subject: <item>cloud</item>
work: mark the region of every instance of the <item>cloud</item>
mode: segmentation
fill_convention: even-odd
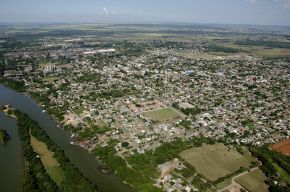
[[[290,11],[290,0],[272,0],[277,3],[282,4],[285,9],[289,9]]]
[[[106,16],[110,15],[114,15],[118,13],[116,11],[112,11],[107,8],[108,7],[103,7],[103,9],[99,12],[97,13],[100,15]]]
[[[109,13],[108,9],[105,7],[103,9],[103,14],[108,15]]]
[[[254,3],[257,1],[255,0],[246,0],[247,2]]]
[[[289,9],[290,11],[290,0],[271,0],[274,2],[278,4],[281,4],[285,9]],[[247,2],[252,3],[256,3],[258,1],[265,1],[263,0],[244,0]]]
[[[290,9],[290,0],[280,0],[283,4],[284,8],[289,9]]]

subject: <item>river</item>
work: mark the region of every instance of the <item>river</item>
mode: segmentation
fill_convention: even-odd
[[[0,128],[6,130],[9,135],[11,138],[5,146],[0,144],[0,191],[7,191],[20,192],[21,190],[22,173],[23,165],[23,157],[22,148],[19,140],[16,120],[8,117],[3,114],[5,113],[0,112]]]
[[[47,114],[42,112],[43,110],[31,97],[16,93],[16,92],[0,84],[0,106],[8,104],[29,115],[33,120],[37,121],[40,125],[47,133],[51,139],[63,149],[65,153],[72,163],[76,165],[83,174],[87,177],[104,192],[132,192],[133,190],[127,185],[123,184],[121,180],[114,174],[106,174],[102,173],[100,167],[97,162],[91,154],[77,145],[72,145],[69,143],[73,140],[68,132],[58,127],[58,123],[51,117]],[[20,144],[17,133],[17,128],[15,120],[4,116],[4,114],[0,112],[0,128],[5,129],[11,137],[13,139],[8,142],[7,146],[0,146],[0,189],[4,191],[20,191],[21,187],[21,173],[23,165],[22,153]]]

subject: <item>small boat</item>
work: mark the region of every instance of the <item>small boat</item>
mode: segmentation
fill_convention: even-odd
[[[74,145],[74,143],[75,142],[71,141],[70,144]]]
[[[106,168],[102,168],[104,169],[101,169],[101,172],[105,174],[109,174],[110,172],[110,170]]]

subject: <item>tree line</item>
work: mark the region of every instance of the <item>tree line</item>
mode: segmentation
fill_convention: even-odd
[[[268,183],[270,186],[269,190],[272,192],[279,192],[290,191],[290,183],[282,184],[283,180],[278,172],[276,167],[274,166],[276,165],[283,169],[287,172],[288,176],[290,173],[290,156],[282,155],[284,154],[269,149],[266,145],[262,147],[251,147],[250,149],[251,153],[260,160],[262,164],[260,168],[266,175],[269,179]],[[279,183],[278,184],[273,181],[279,181]]]
[[[19,128],[18,131],[24,154],[25,165],[23,173],[24,178],[23,181],[23,192],[44,192],[42,191],[51,192],[61,192],[82,191],[91,192],[100,191],[97,187],[90,182],[70,161],[66,156],[63,150],[51,140],[44,130],[40,126],[36,121],[32,120],[29,116],[24,113],[20,111],[15,109],[13,112],[17,119],[17,123]],[[61,186],[57,186],[47,173],[37,153],[33,149],[30,142],[31,136],[32,135],[38,140],[46,144],[49,150],[53,152],[56,159],[60,164],[61,169],[65,171],[65,178]]]

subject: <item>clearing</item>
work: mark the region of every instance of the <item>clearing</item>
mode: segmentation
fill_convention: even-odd
[[[201,147],[195,147],[184,151],[180,153],[181,158],[183,159],[196,169],[197,172],[202,175],[207,179],[211,181],[216,181],[217,179],[233,173],[238,170],[242,167],[249,168],[252,162],[256,161],[246,150],[244,155],[240,154],[235,148],[228,147],[220,143],[212,145],[205,145]]]
[[[270,48],[266,49],[259,49],[256,51],[256,55],[258,56],[265,57],[290,57],[290,51],[289,49],[275,48],[268,49]]]
[[[272,145],[272,149],[276,151],[280,152],[286,155],[289,155],[290,153],[290,139],[288,139],[283,141],[282,141],[276,144]]]
[[[173,109],[168,107],[168,108],[159,109],[146,112],[143,113],[146,117],[154,121],[161,122],[172,120],[177,118],[180,117],[180,114],[176,111]]]
[[[257,169],[253,171],[241,176],[234,180],[246,189],[251,192],[266,192],[268,191],[268,187],[265,183],[266,178],[264,174],[261,170]]]
[[[58,186],[61,186],[62,181],[65,179],[65,175],[64,171],[60,168],[58,161],[53,157],[53,152],[48,149],[46,144],[36,139],[35,137],[31,136],[31,144],[35,152],[40,155],[41,161],[46,170],[48,174],[52,179],[54,181],[55,181]]]

